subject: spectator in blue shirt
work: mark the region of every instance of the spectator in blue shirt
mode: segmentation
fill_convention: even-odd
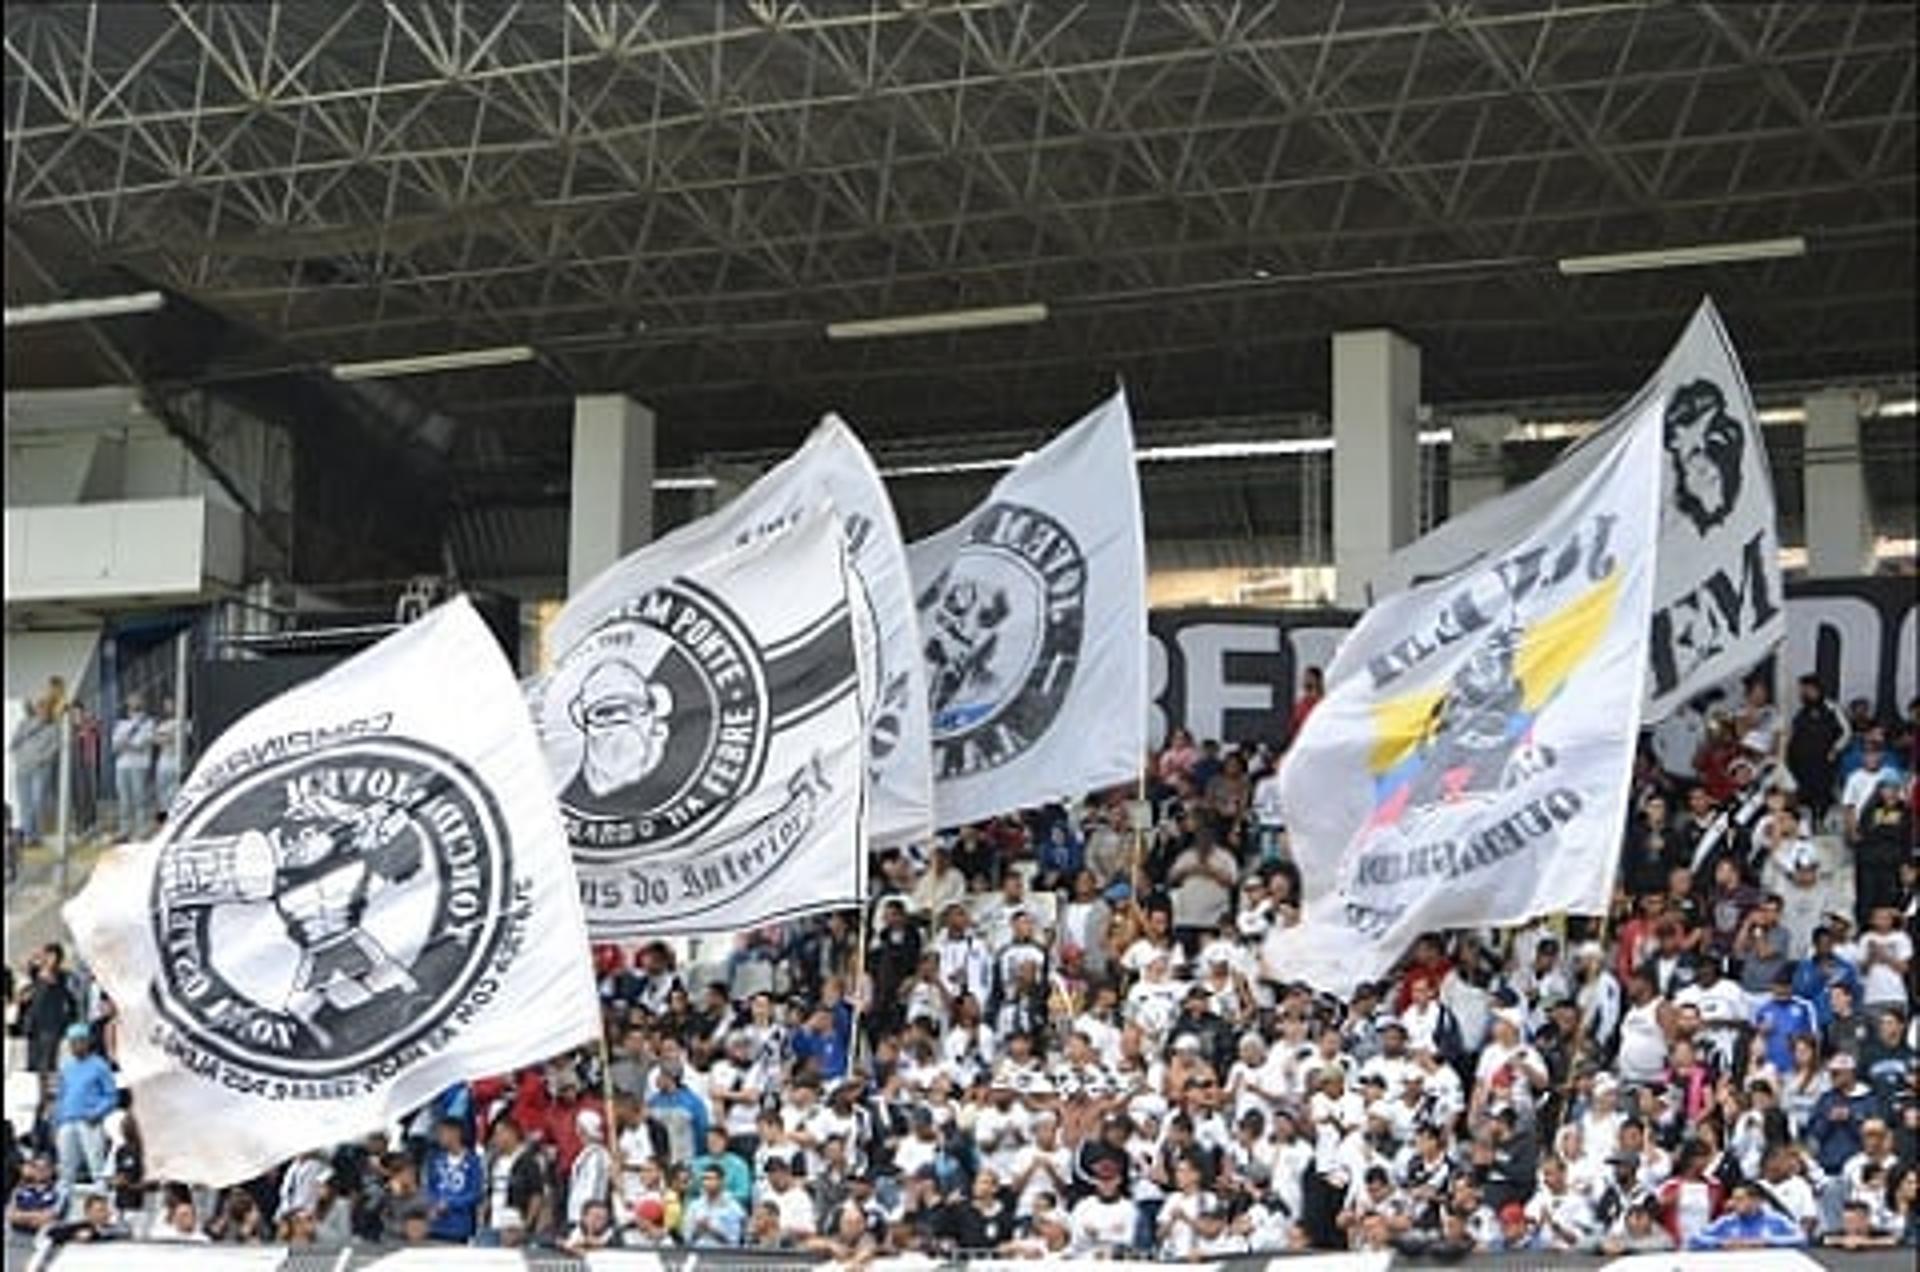
[[[1763,1039],[1768,1060],[1779,1073],[1793,1072],[1792,1038],[1799,1033],[1819,1037],[1822,1031],[1816,1010],[1806,999],[1796,996],[1794,990],[1795,971],[1790,967],[1783,967],[1775,974],[1770,987],[1770,996],[1755,1008],[1752,1024]]]
[[[684,1085],[681,1071],[677,1066],[663,1065],[655,1070],[656,1090],[646,1099],[649,1110],[675,1110],[683,1114],[688,1125],[685,1144],[675,1144],[673,1159],[682,1161],[689,1160],[706,1142],[710,1119],[706,1103]],[[670,1139],[678,1139],[674,1129],[669,1127]]]
[[[689,1246],[740,1246],[744,1234],[746,1214],[739,1201],[725,1189],[721,1170],[717,1164],[709,1163],[700,1172],[700,1193],[687,1205],[682,1223],[683,1238]]]
[[[473,1239],[477,1226],[477,1212],[486,1187],[486,1173],[480,1156],[468,1147],[460,1123],[452,1119],[443,1119],[436,1124],[436,1147],[428,1153],[423,1188],[430,1210],[428,1236],[435,1241],[464,1244]]]
[[[1876,1100],[1870,1088],[1857,1080],[1856,1062],[1850,1054],[1841,1051],[1829,1061],[1831,1088],[1817,1100],[1807,1121],[1804,1133],[1821,1167],[1830,1175],[1838,1175],[1853,1157],[1864,1150],[1863,1125],[1877,1115]]]
[[[1695,1250],[1728,1250],[1779,1247],[1801,1247],[1807,1244],[1806,1234],[1797,1223],[1780,1213],[1765,1206],[1753,1184],[1744,1182],[1733,1187],[1729,1210],[1688,1241],[1688,1248]]]
[[[826,1083],[836,1082],[846,1074],[848,1060],[847,1039],[838,1027],[832,1011],[823,1004],[812,1013],[806,1026],[794,1035],[791,1046],[796,1061],[801,1064],[811,1061],[815,1063],[817,1075]]]
[[[66,1035],[70,1054],[60,1065],[54,1110],[55,1140],[62,1191],[70,1194],[84,1165],[88,1181],[104,1181],[107,1168],[106,1139],[102,1123],[106,1116],[119,1107],[119,1091],[108,1061],[94,1052],[90,1030],[85,1024],[70,1025]]]
[[[1832,930],[1824,925],[1814,929],[1812,952],[1794,967],[1793,993],[1796,998],[1804,999],[1813,1005],[1822,1033],[1832,1020],[1830,989],[1836,985],[1844,985],[1851,993],[1855,1002],[1861,1001],[1861,987],[1857,970],[1851,962],[1835,953],[1835,940]]]

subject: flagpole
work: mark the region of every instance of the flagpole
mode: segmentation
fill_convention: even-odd
[[[849,1077],[862,1051],[862,1027],[868,993],[866,982],[868,930],[868,904],[864,896],[856,917],[856,947],[853,971],[851,1036],[849,1040],[848,1069]]]
[[[624,1184],[624,1169],[611,1073],[611,1057],[604,1005],[597,1040],[606,1133],[610,1164],[610,1178],[608,1204],[610,1213],[618,1215],[617,1200],[621,1197]],[[589,944],[588,956],[591,963],[593,949]]]

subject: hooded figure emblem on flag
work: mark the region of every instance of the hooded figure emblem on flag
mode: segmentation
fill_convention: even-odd
[[[857,901],[866,848],[867,720],[860,691],[874,636],[856,620],[865,598],[847,561],[845,528],[829,504],[719,551],[711,535],[666,539],[620,561],[573,598],[554,626],[565,642],[549,672],[530,687],[530,702],[572,849],[589,927],[596,937],[724,930]]]

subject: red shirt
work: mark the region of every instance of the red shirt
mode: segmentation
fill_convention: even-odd
[[[1288,740],[1289,746],[1297,739],[1309,716],[1321,700],[1319,695],[1302,696],[1295,702],[1291,713]]]

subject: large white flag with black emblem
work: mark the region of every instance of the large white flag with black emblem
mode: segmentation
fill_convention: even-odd
[[[866,854],[866,724],[859,682],[868,649],[855,615],[859,583],[846,562],[844,529],[833,509],[823,503],[784,528],[713,556],[700,546],[661,541],[627,557],[570,599],[554,630],[570,635],[529,695],[574,857],[588,927],[596,938],[733,931],[793,915],[859,904]]]
[[[161,836],[108,853],[64,914],[83,955],[119,1010],[119,1063],[143,1125],[149,1175],[224,1187],[305,1151],[375,1131],[453,1083],[539,1061],[595,1038],[601,1022],[582,915],[535,733],[506,657],[465,598],[458,598],[329,672],[253,710],[211,745],[175,801]]]
[[[910,546],[932,712],[936,823],[946,827],[1136,779],[1146,751],[1147,649],[1144,535],[1129,409],[1121,392],[1014,468],[972,513],[944,531]]]
[[[854,431],[836,415],[828,415],[800,449],[713,514],[678,529],[646,550],[698,561],[786,527],[823,502],[831,502],[846,532],[848,562],[858,581],[854,616],[873,654],[865,665],[869,778],[868,824],[871,841],[881,847],[927,838],[932,820],[928,709],[911,581],[899,525],[880,475]],[[549,634],[552,649],[568,648],[584,634],[593,617],[587,606],[573,606],[557,618]],[[602,593],[598,579],[582,590],[583,597]],[[620,579],[611,577],[605,586],[619,590]]]
[[[1423,931],[1513,924],[1548,913],[1605,914],[1610,901],[1636,745],[1654,580],[1662,456],[1660,403],[1650,403],[1624,437],[1551,514],[1497,543],[1459,573],[1397,593],[1372,606],[1342,643],[1327,677],[1328,692],[1290,748],[1280,773],[1292,847],[1303,883],[1301,922],[1270,932],[1262,954],[1269,975],[1341,994],[1386,972]]]
[[[1663,719],[1694,696],[1747,673],[1784,639],[1785,623],[1774,490],[1758,414],[1731,342],[1711,301],[1705,299],[1655,376],[1622,408],[1533,481],[1445,523],[1394,555],[1371,583],[1377,598],[1460,568],[1550,515],[1622,444],[1649,408],[1659,411],[1665,476],[1646,691],[1646,720]]]

